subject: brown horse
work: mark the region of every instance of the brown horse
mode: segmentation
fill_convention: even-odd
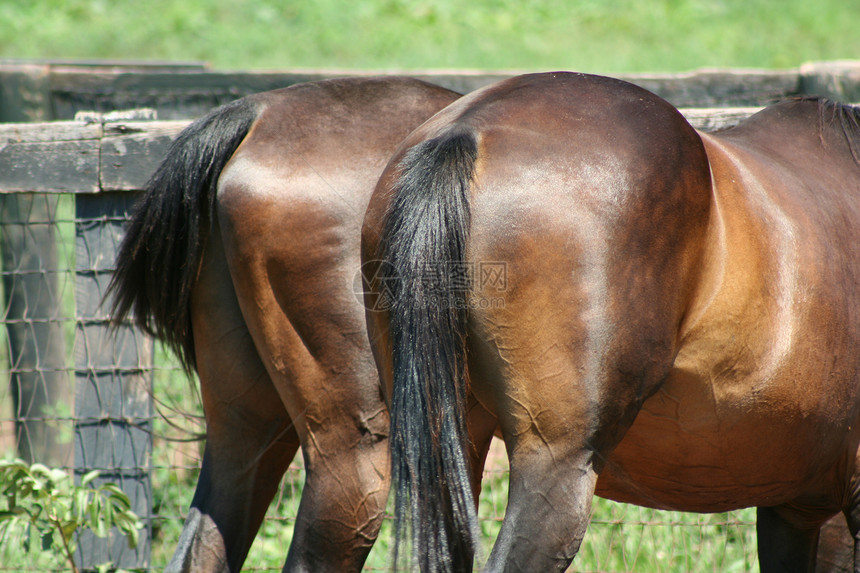
[[[391,436],[398,533],[410,521],[414,553],[423,571],[471,569],[476,528],[469,484],[463,401],[469,391],[498,418],[510,461],[509,503],[502,528],[486,567],[492,571],[563,571],[576,555],[587,526],[592,494],[652,507],[705,513],[756,506],[761,571],[813,571],[819,525],[842,510],[856,541],[860,527],[860,474],[857,467],[860,419],[860,110],[824,100],[797,100],[771,106],[732,129],[713,135],[696,132],[671,105],[641,88],[613,79],[577,74],[533,74],[504,81],[458,100],[409,136],[386,169],[367,209],[362,240],[369,287],[368,324],[379,366],[391,394]]]
[[[360,224],[375,182],[399,142],[415,127],[459,95],[415,80],[393,77],[337,80],[305,84],[243,98],[190,125],[176,139],[137,208],[121,248],[112,285],[115,322],[134,312],[135,323],[171,344],[187,368],[198,371],[207,425],[206,445],[195,497],[168,571],[239,571],[284,471],[301,444],[306,468],[306,480],[285,570],[359,571],[379,531],[388,492],[388,416],[366,334],[363,309],[353,287],[359,267]]]

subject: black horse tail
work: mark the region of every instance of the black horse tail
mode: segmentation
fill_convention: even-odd
[[[176,353],[188,372],[196,367],[190,308],[190,300],[213,215],[218,176],[248,132],[261,111],[257,98],[243,98],[221,107],[186,127],[171,144],[166,157],[149,180],[142,198],[136,205],[117,256],[116,269],[104,298],[113,297],[111,305],[112,322],[115,327],[132,314],[134,324],[149,334],[165,341]]]
[[[468,435],[465,421],[467,296],[465,251],[470,222],[469,191],[477,155],[477,142],[473,134],[461,131],[444,134],[415,146],[405,154],[395,188],[393,203],[385,221],[381,239],[383,247],[380,277],[392,296],[389,327],[393,356],[393,392],[391,404],[391,449],[393,486],[395,493],[395,565],[399,556],[398,547],[411,529],[413,554],[422,571],[470,571],[479,537],[467,452]]]

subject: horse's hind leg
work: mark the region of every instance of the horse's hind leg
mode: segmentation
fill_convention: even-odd
[[[474,291],[469,337],[471,391],[498,418],[510,460],[509,500],[503,524],[487,566],[488,571],[564,571],[577,554],[589,521],[591,504],[599,472],[635,418],[645,398],[664,376],[670,362],[671,345],[663,344],[658,325],[644,337],[636,327],[652,328],[651,324],[638,323],[625,313],[623,320],[613,315],[625,308],[591,282],[590,268],[572,269],[570,253],[549,242],[542,244],[531,236],[521,244],[508,236],[505,241],[494,241],[496,235],[475,223],[483,220],[479,203],[473,210],[472,239],[473,261],[506,261],[507,279],[503,290],[497,292],[487,284]],[[496,214],[491,223],[495,229],[501,219]],[[599,304],[588,301],[593,292]]]
[[[207,438],[201,471],[191,509],[175,553],[166,571],[239,571],[285,470],[299,447],[298,437],[275,389],[256,351],[241,315],[216,227],[210,237],[193,299],[193,323],[197,361],[207,425]]]
[[[565,385],[577,371],[576,357],[555,341],[561,339],[561,334],[548,318],[544,322],[533,324],[543,332],[539,335],[522,324],[522,329],[488,332],[472,337],[470,365],[471,386],[477,397],[492,412],[497,413],[510,461],[509,499],[502,527],[486,567],[486,571],[564,571],[578,551],[589,520],[591,503],[597,478],[599,455],[596,444],[591,441],[595,434],[591,412],[596,412],[597,408],[584,388]],[[512,320],[500,318],[488,320],[487,324],[509,324]],[[513,310],[514,304],[509,304],[504,312]],[[496,343],[477,343],[479,337],[483,340]]]
[[[358,244],[360,217],[338,196],[332,202],[306,197],[311,191],[302,188],[294,194],[286,176],[269,178],[281,184],[276,190],[260,185],[253,194],[248,187],[225,185],[219,192],[219,213],[227,256],[241,308],[257,348],[298,431],[305,463],[305,485],[284,570],[297,571],[360,571],[377,535],[383,519],[389,486],[388,417],[367,337],[364,312],[352,288],[359,265]],[[331,214],[328,203],[342,210]]]
[[[597,477],[590,451],[586,448],[564,447],[547,449],[547,443],[540,442],[539,430],[533,435],[522,434],[513,438],[506,436],[508,447],[510,465],[509,500],[502,527],[486,567],[486,571],[564,571],[578,552],[588,524],[592,499]]]
[[[496,418],[483,407],[471,394],[468,400],[466,412],[469,437],[469,462],[472,473],[472,485],[476,507],[477,506],[482,486],[483,472],[493,437],[498,426]]]
[[[757,537],[760,569],[762,573],[812,573],[815,568],[820,526],[824,520],[817,517],[811,519],[808,513],[790,505],[757,508]]]

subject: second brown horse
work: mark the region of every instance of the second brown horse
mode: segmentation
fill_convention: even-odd
[[[409,136],[386,170],[369,205],[363,232],[363,256],[367,264],[369,325],[380,369],[391,391],[391,440],[399,532],[410,522],[415,555],[424,571],[462,571],[471,569],[477,528],[469,483],[465,399],[470,391],[498,418],[510,461],[509,504],[487,567],[491,571],[562,571],[573,561],[585,533],[593,494],[658,508],[709,512],[756,506],[761,572],[813,571],[819,526],[841,510],[856,540],[860,532],[860,351],[860,110],[823,100],[790,101],[769,108],[732,129],[712,135],[698,133],[669,103],[630,83],[588,75],[562,73],[521,76],[472,93],[447,108]]]

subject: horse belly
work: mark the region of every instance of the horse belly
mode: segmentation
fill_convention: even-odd
[[[627,434],[610,456],[599,478],[596,493],[602,497],[655,508],[702,512],[726,511],[743,507],[776,505],[796,498],[821,485],[822,476],[832,468],[843,448],[846,424],[779,395],[779,391],[718,393],[700,377],[675,370],[660,390],[647,400]]]

